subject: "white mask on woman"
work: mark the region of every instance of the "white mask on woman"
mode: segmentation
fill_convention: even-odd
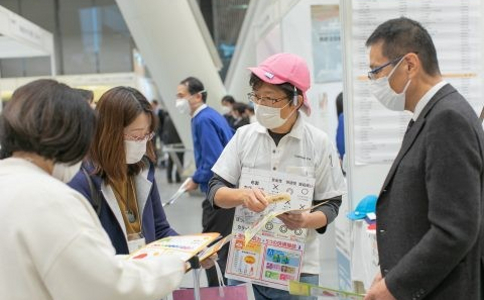
[[[190,112],[190,106],[188,100],[185,98],[181,98],[183,99],[177,99],[176,102],[176,107],[180,114],[187,114],[187,116]]]
[[[281,118],[280,114],[282,109],[289,105],[291,103],[287,103],[283,108],[277,108],[255,104],[254,103],[255,115],[257,120],[260,124],[268,129],[272,129],[277,128],[283,125],[287,120],[296,110],[293,110],[286,119]]]
[[[388,76],[382,77],[371,81],[371,90],[372,94],[376,97],[378,101],[388,109],[395,111],[404,111],[405,105],[405,94],[407,89],[411,82],[411,80],[408,81],[401,93],[397,93],[390,87],[389,79],[402,61],[403,61],[403,56],[402,59],[397,63]]]
[[[126,160],[127,164],[134,164],[140,161],[144,155],[145,155],[146,151],[147,140],[137,141],[126,140],[124,141],[126,156]]]
[[[73,165],[69,165],[68,163],[59,163],[61,162],[54,163],[52,174],[52,176],[65,183],[67,183],[71,181],[80,169],[82,162],[83,161],[79,161],[79,162]]]

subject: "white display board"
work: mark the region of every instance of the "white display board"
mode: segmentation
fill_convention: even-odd
[[[369,70],[368,51],[365,46],[365,41],[378,25],[389,19],[404,16],[418,21],[428,30],[433,39],[437,52],[441,72],[445,80],[462,93],[478,113],[482,109],[483,63],[483,48],[484,38],[482,20],[483,8],[480,0],[393,0],[351,1],[343,0],[340,2],[343,25],[344,65],[344,79],[345,133],[348,168],[347,175],[350,205],[354,207],[360,199],[369,194],[378,194],[382,184],[400,147],[405,129],[411,116],[410,112],[397,113],[385,109],[370,93],[367,74]],[[355,246],[352,251],[359,251]],[[366,278],[360,281],[368,282]]]

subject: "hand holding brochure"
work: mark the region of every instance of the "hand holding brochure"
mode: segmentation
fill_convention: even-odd
[[[205,259],[209,258],[216,253],[226,244],[232,240],[234,234],[230,234],[223,238],[222,238],[215,243],[211,246],[202,251],[198,254],[199,258],[200,261],[204,261]]]
[[[329,201],[325,201],[313,206],[312,206],[308,208],[300,209],[292,209],[272,212],[266,215],[262,218],[257,221],[249,228],[244,232],[245,240],[244,242],[246,246],[252,238],[271,220],[279,215],[286,213],[294,214],[298,214],[302,213],[306,211],[309,211],[322,205],[328,202]]]
[[[174,236],[168,237],[155,241],[136,251],[127,257],[130,259],[142,259],[144,260],[153,258],[160,255],[170,254],[175,255],[186,261],[202,252],[208,245],[220,238],[220,233],[202,233],[200,234]],[[213,251],[212,254],[217,252]],[[203,258],[209,257],[209,255],[205,257]]]

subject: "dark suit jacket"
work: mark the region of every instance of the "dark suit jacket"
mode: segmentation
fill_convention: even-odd
[[[483,299],[483,244],[484,236],[483,205],[484,133],[475,112],[468,103],[451,85],[447,84],[439,90],[425,107],[417,120],[405,136],[400,151],[391,168],[382,188],[377,204],[377,238],[381,271],[389,290],[398,300],[415,299],[457,300],[462,299],[470,300]]]

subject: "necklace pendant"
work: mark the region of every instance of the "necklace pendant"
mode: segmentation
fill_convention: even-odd
[[[127,210],[126,212],[129,223],[134,223],[136,221],[136,217],[132,211],[131,210]]]

